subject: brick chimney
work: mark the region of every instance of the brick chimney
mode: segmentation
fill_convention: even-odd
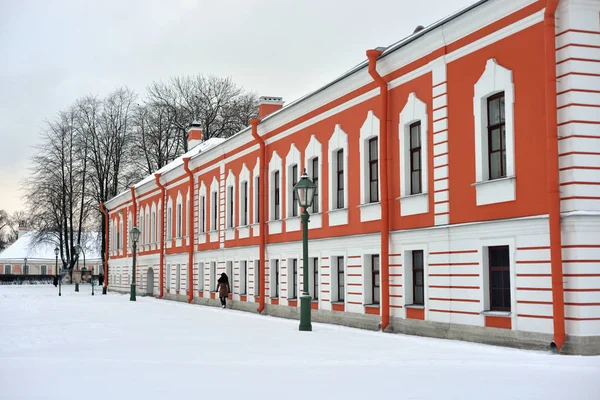
[[[200,123],[196,121],[195,121],[190,124],[190,126],[188,129],[188,149],[192,149],[203,141],[202,132],[200,128]]]
[[[258,118],[263,118],[268,115],[282,108],[284,103],[282,97],[260,96],[259,101]]]
[[[26,234],[29,230],[26,226],[19,225],[18,232],[18,237],[19,239]]]

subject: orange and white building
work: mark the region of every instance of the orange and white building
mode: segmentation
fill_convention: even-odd
[[[140,289],[161,298],[215,305],[216,277],[224,271],[233,279],[232,308],[297,318],[302,281],[308,279],[313,302],[313,320],[388,331],[533,348],[554,348],[567,353],[600,354],[600,0],[483,0],[388,47],[367,51],[367,59],[331,83],[284,107],[280,97],[261,98],[259,118],[231,138],[199,141],[198,127],[190,127],[190,139],[198,146],[102,206],[109,217],[109,253],[107,283],[110,289],[127,290],[131,279],[132,251],[127,232],[135,225],[141,229],[136,283]],[[317,182],[318,192],[309,220],[309,276],[302,276],[300,211],[291,189],[304,169]]]

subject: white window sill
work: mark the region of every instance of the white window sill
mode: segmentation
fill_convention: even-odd
[[[414,309],[425,309],[425,307],[424,305],[410,304],[409,304],[404,306],[405,308]]]
[[[361,222],[377,220],[381,220],[381,206],[380,202],[375,202],[371,203],[368,203],[357,206],[360,210],[361,216]]]
[[[235,238],[236,227],[230,227],[225,230],[225,240],[234,240]]]
[[[329,226],[335,226],[344,225],[348,224],[348,208],[341,208],[339,209],[333,209],[327,212],[329,217]]]
[[[213,230],[209,232],[209,238],[210,242],[217,242],[219,239],[219,231],[217,230]]]
[[[300,216],[289,216],[285,220],[284,219],[286,228],[285,227],[286,232],[288,232],[299,231],[301,226],[301,222]]]
[[[362,305],[366,308],[380,308],[380,304],[364,304]]]
[[[250,227],[249,225],[245,225],[237,228],[239,238],[248,238],[250,235]]]
[[[489,310],[485,311],[481,311],[480,315],[489,316],[508,317],[509,317],[513,314],[509,311],[494,311]]]
[[[268,233],[271,234],[278,234],[282,232],[282,224],[283,224],[282,220],[270,220],[268,223]]]
[[[429,197],[427,192],[423,193],[402,196],[397,199],[400,201],[400,215],[405,216],[421,214],[427,213],[429,210]]]
[[[516,198],[516,177],[514,176],[507,177],[491,180],[477,182],[471,185],[476,188],[476,203],[478,206],[483,205],[514,201]]]

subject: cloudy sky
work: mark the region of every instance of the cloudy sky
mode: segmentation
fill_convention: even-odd
[[[128,86],[142,95],[149,82],[199,73],[231,77],[235,82],[260,95],[282,96],[289,102],[323,85],[365,59],[365,49],[389,45],[412,33],[418,24],[426,26],[470,4],[476,0],[123,0],[37,0],[0,0],[0,208],[12,212],[23,208],[19,182],[28,174],[29,160],[44,122],[82,96],[89,94],[102,96],[120,86]]]

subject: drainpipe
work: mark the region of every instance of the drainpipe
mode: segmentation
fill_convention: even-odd
[[[381,186],[381,246],[380,257],[381,267],[380,271],[381,275],[381,330],[384,331],[388,327],[390,318],[389,311],[389,198],[388,165],[390,158],[388,154],[387,136],[388,114],[388,87],[387,83],[376,70],[376,62],[382,51],[373,49],[366,52],[369,61],[368,72],[380,88],[381,114],[379,138],[382,160],[380,169],[382,185]]]
[[[160,222],[161,229],[160,256],[159,262],[160,264],[160,270],[159,299],[162,299],[164,294],[164,248],[165,242],[164,221],[164,217],[166,210],[165,198],[166,188],[161,184],[160,179],[161,174],[155,172],[155,181],[157,185],[161,190],[161,197],[163,202],[163,206],[161,211]]]
[[[109,220],[108,211],[104,205],[104,203],[100,203],[100,210],[104,216],[105,220],[105,249],[103,262],[104,264],[104,275],[103,290],[103,294],[107,294],[108,278],[108,262],[109,240]]]
[[[193,267],[194,245],[195,234],[194,229],[195,226],[193,216],[193,202],[192,200],[194,196],[194,179],[193,172],[189,168],[189,164],[190,158],[183,158],[183,163],[184,169],[189,178],[189,189],[190,197],[189,202],[190,206],[187,217],[188,217],[188,235],[190,242],[188,252],[188,303],[192,302],[193,298]]]
[[[131,185],[130,189],[132,197],[133,207],[133,215],[132,228],[137,226],[137,200],[135,192],[135,187]],[[126,233],[129,235],[129,232]]]
[[[260,273],[259,290],[259,295],[260,293],[258,312],[262,313],[265,308],[265,297],[266,293],[265,288],[265,260],[266,230],[267,226],[266,219],[266,195],[265,188],[267,179],[266,162],[266,145],[264,141],[257,132],[257,127],[260,121],[259,119],[251,119],[250,122],[252,129],[252,136],[258,143],[260,147],[260,177],[262,181],[259,186],[259,214],[261,218],[259,250]]]
[[[546,132],[547,136],[546,145],[547,178],[548,194],[549,222],[553,309],[553,317],[554,337],[550,347],[556,351],[560,350],[566,339],[565,328],[564,293],[562,262],[562,250],[560,204],[559,169],[558,160],[558,138],[557,115],[556,66],[555,23],[555,12],[558,5],[558,0],[547,0],[544,16],[545,69],[546,83]]]

